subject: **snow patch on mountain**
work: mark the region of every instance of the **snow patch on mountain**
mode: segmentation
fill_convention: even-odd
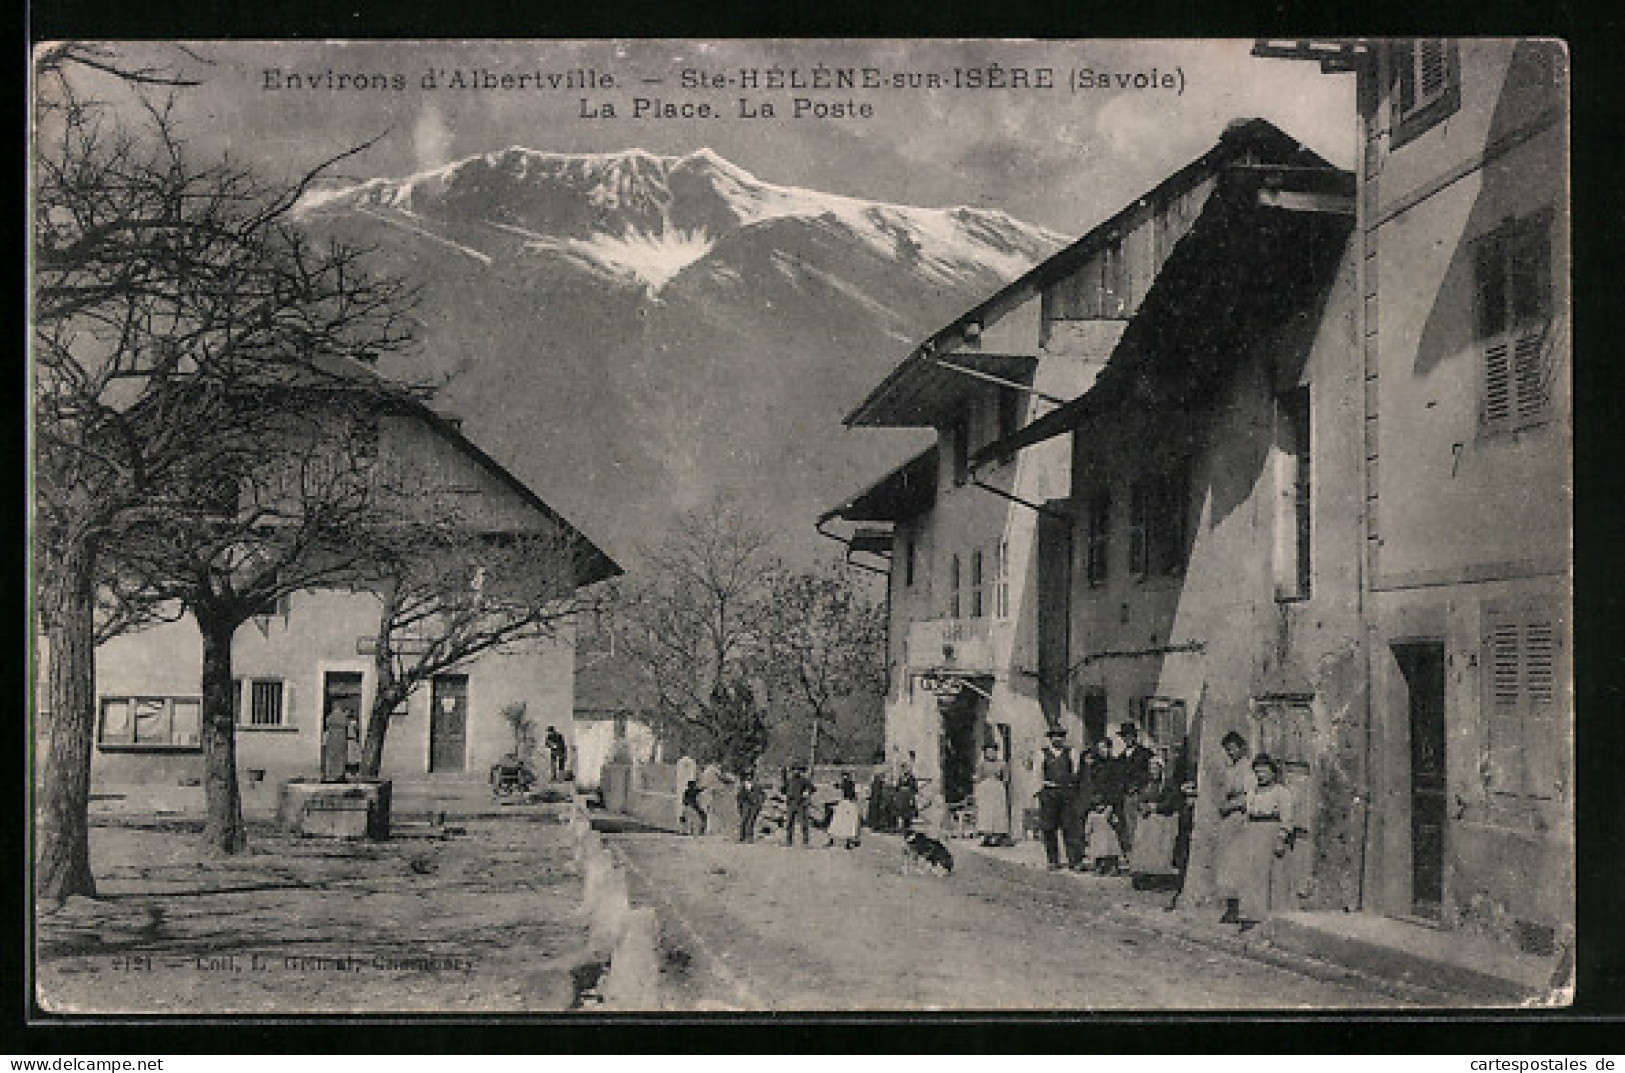
[[[571,252],[639,280],[655,294],[672,278],[689,265],[703,258],[715,245],[715,240],[702,231],[668,231],[644,232],[628,229],[618,236],[598,235],[588,239],[568,239],[565,244]]]

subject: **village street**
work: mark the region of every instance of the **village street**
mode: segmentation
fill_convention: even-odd
[[[1167,896],[1132,891],[1126,880],[1055,875],[994,862],[956,845],[956,870],[949,876],[902,874],[897,837],[868,835],[856,851],[822,848],[815,830],[813,847],[788,849],[777,838],[746,845],[719,837],[687,838],[666,834],[620,834],[605,839],[631,874],[632,898],[660,910],[667,948],[686,948],[686,995],[669,996],[681,1007],[775,1010],[930,1009],[1243,1010],[1406,1006],[1406,1002],[1348,977],[1317,970],[1295,971],[1161,933],[1153,925]]]

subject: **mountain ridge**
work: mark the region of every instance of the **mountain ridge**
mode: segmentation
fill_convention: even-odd
[[[766,183],[710,151],[663,158],[651,153],[553,154],[510,147],[401,178],[380,178],[312,192],[297,207],[301,224],[373,248],[382,269],[420,279],[421,346],[383,369],[411,379],[444,380],[438,405],[464,418],[464,431],[625,565],[636,564],[640,547],[685,512],[720,494],[739,499],[780,530],[786,554],[803,560],[834,548],[811,528],[821,511],[917,451],[926,432],[846,434],[840,419],[924,337],[1057,249],[1061,238],[996,210],[898,206]]]

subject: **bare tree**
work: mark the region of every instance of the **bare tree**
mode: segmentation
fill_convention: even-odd
[[[309,242],[286,224],[287,214],[320,167],[290,185],[268,184],[229,160],[201,164],[192,158],[164,106],[142,102],[144,121],[134,125],[76,96],[66,69],[90,60],[133,82],[163,82],[160,75],[103,61],[101,51],[69,48],[48,53],[39,65],[34,156],[32,335],[35,565],[40,585],[40,621],[48,636],[50,743],[42,789],[36,886],[44,897],[95,893],[86,840],[89,774],[94,728],[94,651],[100,585],[103,632],[143,620],[173,588],[106,587],[108,551],[123,546],[121,534],[186,516],[184,495],[198,490],[209,459],[236,454],[268,425],[250,403],[278,405],[278,388],[350,358],[371,359],[406,342],[410,293],[395,281],[370,279],[361,269],[361,251]],[[235,839],[212,813],[210,826],[225,843]],[[263,585],[234,589],[246,602],[263,594]]]
[[[220,853],[238,853],[247,845],[236,769],[232,642],[239,627],[287,595],[304,590],[354,584],[369,571],[369,544],[359,537],[391,511],[366,448],[368,419],[382,389],[371,373],[363,373],[354,390],[325,387],[303,391],[284,385],[275,390],[276,400],[244,403],[258,421],[253,435],[239,439],[233,452],[218,443],[190,469],[189,479],[174,482],[175,499],[151,505],[121,527],[114,561],[148,579],[151,596],[174,601],[194,617],[202,639],[201,738],[206,806],[204,845]]]
[[[886,627],[884,609],[863,595],[847,570],[835,566],[813,571],[786,573],[776,577],[762,634],[764,642],[760,649],[765,676],[780,696],[805,712],[811,724],[808,766],[818,763],[820,741],[834,726],[840,702],[859,694],[881,694],[885,685]]]
[[[738,507],[721,501],[684,517],[664,542],[648,553],[645,571],[616,588],[612,600],[618,648],[646,679],[656,699],[657,732],[670,739],[696,741],[709,759],[724,759],[730,739],[737,733],[738,687],[746,685],[755,674],[774,581],[780,569],[764,527]]]
[[[380,598],[380,614],[374,644],[376,686],[362,753],[361,772],[367,777],[378,777],[392,716],[423,683],[481,654],[551,638],[580,610],[575,586],[589,566],[590,545],[563,526],[538,532],[490,533],[444,515],[437,521],[375,533],[368,539],[369,585]]]

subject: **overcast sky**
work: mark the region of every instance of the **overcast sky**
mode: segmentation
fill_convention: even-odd
[[[1231,118],[1266,117],[1341,166],[1353,159],[1353,77],[1322,75],[1315,64],[1250,58],[1250,41],[1043,42],[637,41],[622,42],[206,43],[188,46],[204,63],[162,46],[118,46],[133,57],[170,60],[204,83],[178,94],[186,132],[202,148],[220,147],[268,168],[293,171],[372,137],[379,143],[342,166],[347,177],[397,176],[509,145],[564,152],[639,149],[678,155],[706,145],[763,179],[904,204],[995,207],[1074,237],[1207,148]],[[1052,89],[773,90],[765,88],[770,68],[796,69],[807,80],[820,62],[834,69],[877,67],[884,77],[974,69],[1050,68],[1057,85]],[[618,80],[612,91],[423,88],[423,76],[481,69],[497,74],[592,72]],[[629,113],[635,96],[711,105],[718,118],[634,119]],[[790,118],[794,97],[870,104],[873,117],[849,119]],[[1159,80],[1173,75],[1181,89],[1070,88],[1073,73],[1149,78],[1154,68]],[[739,80],[742,69],[756,70],[765,87],[684,91],[679,80],[685,67]],[[334,74],[399,77],[400,89],[326,88]],[[739,97],[774,106],[773,120],[737,118]],[[268,70],[279,84],[289,72],[318,79],[317,89],[266,88]],[[598,110],[607,101],[618,113],[614,120],[581,118],[581,98]]]

